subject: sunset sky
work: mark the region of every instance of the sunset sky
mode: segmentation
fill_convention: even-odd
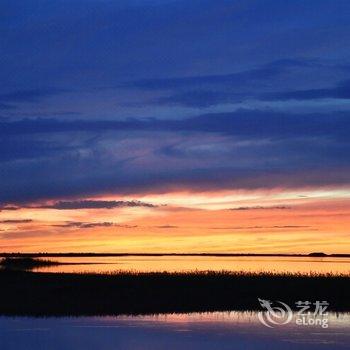
[[[316,250],[331,253],[350,253],[350,2],[327,0],[256,1],[252,0],[29,0],[23,1],[1,0],[0,8],[0,252],[195,252],[246,253],[308,253]]]

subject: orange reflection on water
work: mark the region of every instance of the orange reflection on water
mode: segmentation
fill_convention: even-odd
[[[105,273],[121,271],[139,271],[144,272],[165,271],[169,272],[190,271],[205,271],[209,270],[216,271],[220,271],[224,270],[231,271],[260,272],[289,273],[337,273],[350,274],[350,258],[334,258],[296,257],[205,257],[201,256],[197,257],[189,256],[129,256],[125,257],[71,257],[51,258],[51,259],[65,264],[37,269],[34,271],[47,272],[78,272],[76,273],[90,272]]]

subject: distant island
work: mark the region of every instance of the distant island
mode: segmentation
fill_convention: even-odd
[[[42,267],[46,267],[60,265],[60,263],[55,261],[39,259],[35,259],[30,257],[6,257],[0,261],[0,265],[3,269],[12,270],[30,270],[36,268]]]
[[[327,257],[328,255],[322,252],[313,252],[315,253],[310,253],[309,256],[312,257]]]

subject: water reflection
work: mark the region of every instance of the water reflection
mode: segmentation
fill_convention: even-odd
[[[64,318],[16,318],[0,317],[0,350],[36,350],[45,349],[60,350],[64,349],[85,350],[101,349],[106,350],[123,349],[127,350],[188,349],[194,350],[199,349],[272,349],[350,349],[350,314],[329,314],[329,328],[325,329],[314,326],[297,326],[294,322],[272,329],[261,325],[255,312],[219,312],[215,313],[172,314],[153,316],[126,317]]]
[[[52,258],[53,260],[72,264],[38,268],[34,271],[57,272],[114,272],[119,270],[126,271],[167,271],[171,272],[180,271],[207,270],[221,271],[222,270],[259,272],[264,271],[302,273],[316,272],[317,273],[350,273],[350,258],[339,258],[291,257],[191,257],[182,256],[178,257],[160,256],[145,257],[135,256],[129,256],[127,257],[80,257],[58,258]]]

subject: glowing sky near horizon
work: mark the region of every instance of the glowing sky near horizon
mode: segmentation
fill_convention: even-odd
[[[39,251],[152,252],[271,252],[307,253],[314,250],[332,253],[350,253],[350,53],[347,46],[350,30],[350,3],[346,1],[273,1],[217,0],[171,1],[29,0],[24,3],[3,0],[0,5],[1,42],[0,91],[0,251],[35,252]]]
[[[104,252],[187,252],[278,253],[308,253],[312,251],[324,251],[328,253],[346,253],[350,242],[348,231],[348,224],[350,217],[350,201],[346,190],[313,191],[309,189],[299,193],[295,192],[271,191],[200,193],[179,192],[156,195],[142,195],[135,207],[124,206],[125,203],[134,203],[133,198],[108,196],[80,201],[71,201],[69,210],[61,203],[54,202],[2,212],[2,239],[5,243],[4,250],[30,252],[34,251],[65,252],[93,251]],[[83,203],[104,203],[106,208],[81,208]],[[107,209],[106,203],[119,203],[117,207]],[[148,203],[145,207],[141,203]]]

